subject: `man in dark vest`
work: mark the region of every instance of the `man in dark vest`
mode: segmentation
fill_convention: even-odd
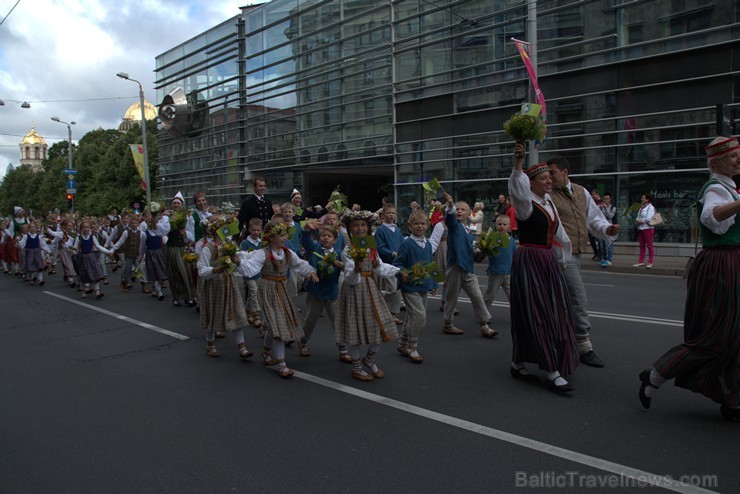
[[[255,177],[252,182],[254,194],[243,201],[238,216],[240,231],[244,231],[247,227],[249,220],[253,218],[261,218],[264,227],[271,218],[273,214],[273,210],[271,200],[265,197],[266,188],[266,180],[262,177]]]
[[[586,292],[580,272],[582,262],[581,254],[587,252],[590,234],[600,239],[614,241],[618,233],[619,226],[608,223],[588,191],[582,186],[569,182],[569,162],[563,157],[556,156],[547,161],[553,184],[552,198],[557,208],[561,222],[572,243],[572,256],[564,270],[564,275],[573,306],[576,326],[575,333],[581,362],[594,367],[603,367],[606,363],[594,352],[590,337],[590,322]]]

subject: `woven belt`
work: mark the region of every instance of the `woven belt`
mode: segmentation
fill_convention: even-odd
[[[285,276],[276,276],[263,274],[261,279],[265,279],[269,281],[284,281],[288,278]]]

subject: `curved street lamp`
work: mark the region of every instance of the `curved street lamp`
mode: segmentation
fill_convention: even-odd
[[[62,121],[57,117],[51,117],[51,120],[66,125],[68,129],[68,168],[73,170],[72,157],[72,136],[71,125],[75,125],[76,123],[75,121],[67,122]]]
[[[147,206],[151,201],[150,180],[149,176],[148,151],[147,145],[146,124],[143,87],[140,82],[134,79],[130,78],[128,74],[124,72],[119,72],[115,75],[122,79],[131,81],[137,83],[139,87],[139,91],[141,114],[141,123],[144,161],[144,178]]]

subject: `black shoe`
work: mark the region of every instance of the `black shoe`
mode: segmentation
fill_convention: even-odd
[[[597,356],[593,350],[590,350],[589,352],[580,355],[579,360],[583,363],[590,366],[600,368],[605,366],[605,362],[601,358]]]
[[[522,369],[516,369],[512,367],[509,367],[510,373],[513,378],[526,381],[530,381],[534,382],[539,381],[539,378],[533,374],[527,373],[526,374],[522,373]]]
[[[725,405],[721,405],[720,411],[724,419],[725,420],[730,422],[735,421],[740,421],[740,409],[734,409],[729,407]]]
[[[181,307],[181,303],[177,300],[173,299],[173,306],[176,307]]]
[[[548,380],[549,386],[552,391],[559,393],[565,393],[570,392],[576,389],[570,383],[566,382],[566,384],[560,385],[555,384],[554,380]],[[563,376],[558,376],[561,377]]]
[[[187,307],[192,307],[196,305],[194,300],[188,300],[184,302]]]
[[[639,398],[642,405],[645,409],[649,409],[651,404],[651,397],[648,397],[645,393],[645,389],[649,386],[657,389],[657,387],[653,386],[650,381],[650,377],[651,369],[645,369],[639,374],[639,378],[641,382],[641,386],[639,392]]]

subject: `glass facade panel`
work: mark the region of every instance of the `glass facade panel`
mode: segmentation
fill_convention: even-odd
[[[307,203],[327,199],[310,195],[357,182],[392,186],[399,204],[424,200],[421,183],[437,177],[459,199],[484,202],[489,213],[506,187],[512,164],[512,144],[502,130],[503,123],[529,98],[528,77],[511,37],[526,39],[528,3],[523,0],[471,1],[373,0],[274,0],[258,6],[244,7],[243,14],[157,57],[158,97],[179,86],[208,104],[207,125],[199,135],[174,138],[163,132],[160,144],[160,173],[168,183],[183,185],[185,176],[212,184],[212,189],[234,203],[249,190],[240,183],[254,174],[266,175],[272,192],[287,199],[294,183],[304,186]],[[740,33],[738,28],[739,0],[624,1],[618,0],[543,0],[537,2],[537,55],[539,82],[548,104],[548,138],[539,150],[539,161],[561,154],[569,160],[573,181],[612,193],[620,213],[621,241],[634,241],[628,209],[644,190],[656,195],[655,203],[670,223],[658,231],[658,242],[690,242],[691,201],[706,175],[703,147],[717,132],[715,104],[723,102],[730,123],[740,114]]]

